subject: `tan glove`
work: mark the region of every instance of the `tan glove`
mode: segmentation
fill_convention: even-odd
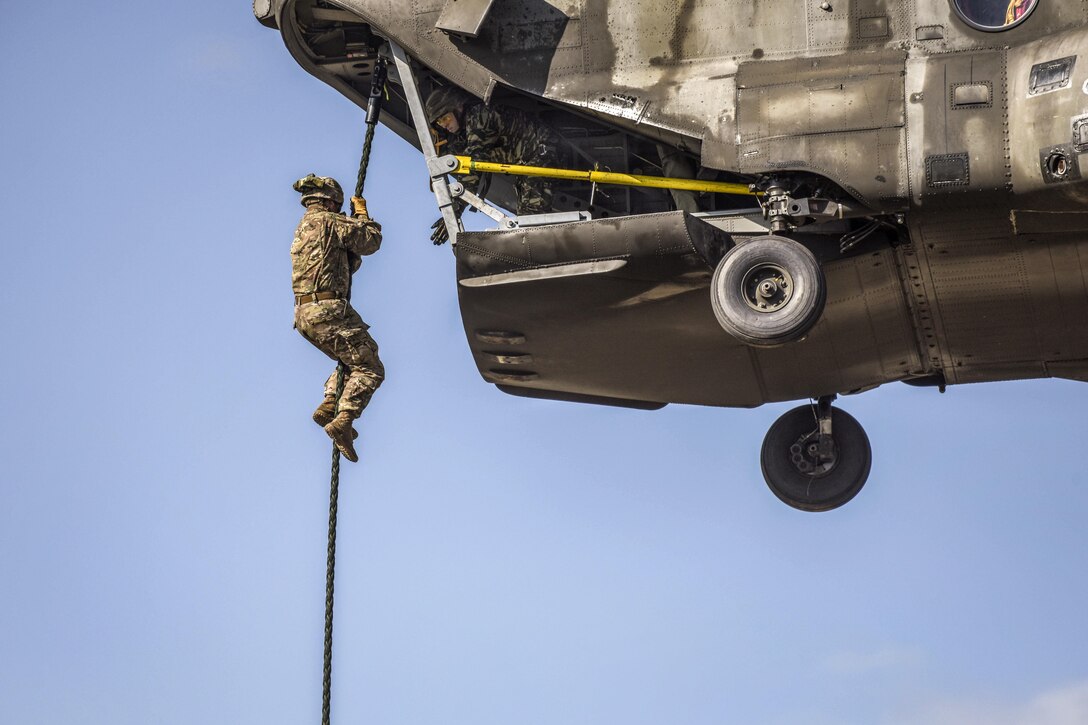
[[[361,197],[354,196],[350,198],[354,216],[364,218],[369,218],[368,212],[365,199]]]

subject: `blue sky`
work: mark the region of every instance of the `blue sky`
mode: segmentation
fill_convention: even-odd
[[[765,430],[789,404],[744,411],[675,406],[649,414],[507,397],[478,378],[457,312],[452,255],[426,239],[435,211],[419,154],[383,128],[378,134],[366,197],[385,230],[384,246],[356,278],[355,299],[380,346],[389,376],[361,423],[362,464],[345,467],[340,502],[333,721],[397,725],[472,724],[975,723],[1063,725],[1088,721],[1088,555],[1082,525],[1088,511],[1088,467],[1084,439],[1088,385],[1042,381],[951,388],[946,395],[895,384],[840,402],[865,425],[875,450],[871,481],[851,505],[823,515],[802,514],[779,503],[762,482],[757,455]],[[316,722],[319,718],[329,443],[309,418],[331,365],[292,330],[288,245],[302,208],[290,182],[311,171],[352,181],[363,136],[362,111],[297,67],[276,33],[257,25],[246,2],[140,3],[7,3],[0,29],[0,160],[8,190],[0,200],[5,225],[0,412],[0,722],[24,725]]]

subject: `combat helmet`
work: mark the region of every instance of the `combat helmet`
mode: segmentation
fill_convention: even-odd
[[[304,207],[313,199],[325,199],[333,201],[338,207],[343,204],[344,198],[342,188],[336,180],[330,177],[319,177],[312,173],[294,182],[293,188],[302,194],[301,202]]]
[[[433,124],[446,113],[454,112],[463,107],[472,100],[471,96],[457,87],[451,86],[440,86],[431,92],[425,103],[425,113],[429,124]]]

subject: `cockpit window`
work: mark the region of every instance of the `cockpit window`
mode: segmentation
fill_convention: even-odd
[[[1040,0],[953,0],[953,4],[960,17],[968,24],[977,29],[992,32],[1007,30],[1023,22],[1030,14]]]

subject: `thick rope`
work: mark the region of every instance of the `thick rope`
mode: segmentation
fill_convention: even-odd
[[[334,443],[332,453],[327,561],[322,706],[322,725],[330,725],[331,701],[332,647],[334,600],[335,557],[340,465],[340,452]],[[355,196],[362,197],[374,137],[381,106],[381,96],[384,91],[386,74],[384,59],[379,59],[375,68],[367,111],[365,140],[356,185]],[[341,361],[337,368],[337,398],[336,413],[339,414],[339,401],[343,391],[347,367]],[[350,285],[347,298],[350,302]]]
[[[368,124],[358,175],[355,196],[362,196],[369,162],[374,134],[374,125]]]
[[[325,618],[322,711],[322,725],[330,725],[333,614],[336,536],[338,508],[338,496],[340,465],[340,452],[334,443],[332,453],[327,558]],[[337,369],[337,401],[343,391],[345,366],[341,362]]]

